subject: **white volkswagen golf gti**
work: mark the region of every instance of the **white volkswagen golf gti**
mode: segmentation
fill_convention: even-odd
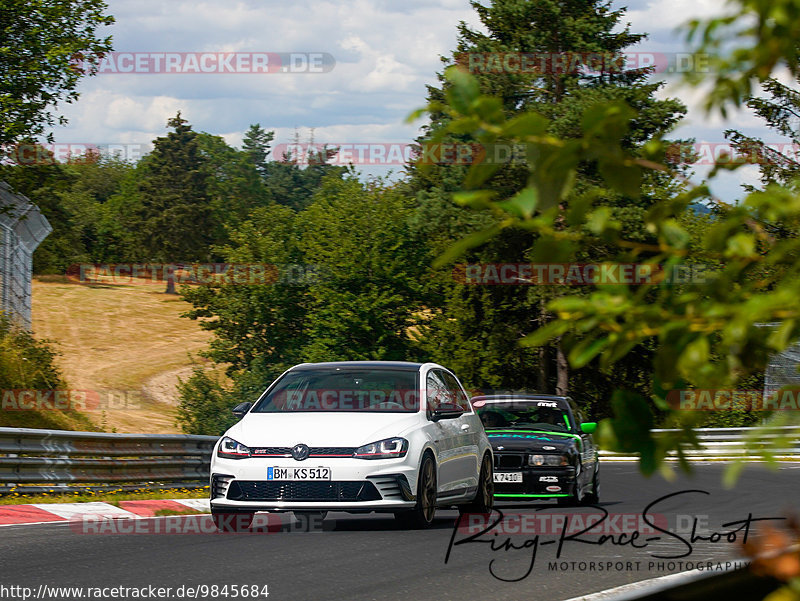
[[[303,363],[286,371],[253,403],[242,403],[233,410],[242,419],[222,436],[214,450],[211,466],[211,511],[219,529],[248,528],[256,511],[292,511],[296,513],[355,512],[392,512],[406,527],[425,527],[431,525],[437,507],[458,507],[462,512],[489,513],[493,503],[493,462],[491,444],[459,380],[448,370],[434,363],[374,362]]]

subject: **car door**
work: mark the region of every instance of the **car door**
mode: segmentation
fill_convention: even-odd
[[[456,445],[458,452],[456,461],[458,472],[458,481],[468,488],[477,486],[480,467],[479,448],[478,442],[482,428],[479,417],[474,412],[468,397],[457,378],[451,373],[447,371],[442,371],[442,377],[449,390],[454,403],[464,412],[459,418],[447,421],[453,422],[454,433],[457,438]]]
[[[458,458],[459,452],[459,426],[454,419],[443,419],[432,423],[434,442],[438,458],[438,472],[437,485],[439,497],[445,497],[453,495],[454,489],[458,486],[459,474]],[[426,376],[426,395],[427,413],[430,419],[433,412],[437,410],[442,404],[453,404],[455,400],[444,379],[442,369],[431,369]]]

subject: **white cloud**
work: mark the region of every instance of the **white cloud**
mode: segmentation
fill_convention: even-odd
[[[107,74],[84,80],[81,85],[82,98],[62,111],[70,120],[69,126],[55,129],[56,140],[107,143],[116,141],[146,143],[166,131],[166,120],[180,110],[196,129],[218,134],[237,144],[251,122],[276,131],[276,141],[290,142],[297,127],[304,137],[313,127],[316,140],[334,143],[381,142],[408,142],[416,135],[418,127],[402,123],[408,114],[425,103],[425,85],[436,82],[436,72],[441,70],[440,55],[447,55],[455,48],[458,23],[463,20],[478,28],[478,19],[467,0],[355,0],[346,3],[335,0],[301,0],[291,3],[275,0],[235,0],[225,3],[198,0],[140,0],[135,3],[110,0],[110,11],[118,21],[112,28],[116,50],[144,52],[327,52],[336,59],[334,70],[323,74]],[[684,36],[674,30],[692,17],[705,17],[725,11],[724,0],[633,0],[623,20],[636,32],[648,32],[651,36],[635,50],[666,53],[687,52]],[[689,107],[688,116],[675,135],[724,143],[723,130],[734,127],[752,135],[771,135],[749,110],[736,111],[725,121],[718,115],[707,116],[701,108],[705,88],[692,89],[674,82],[659,94],[681,98]]]
[[[424,103],[425,84],[435,81],[435,72],[440,68],[439,55],[448,53],[455,45],[457,22],[476,18],[467,0],[416,1],[404,3],[358,0],[348,3],[305,0],[293,3],[253,0],[224,3],[183,0],[126,2],[110,0],[110,12],[118,19],[112,30],[116,50],[131,52],[327,52],[334,56],[337,66],[328,74],[102,74],[81,82],[81,101],[62,110],[71,121],[68,127],[55,129],[56,139],[125,140],[164,131],[166,120],[180,108],[195,127],[212,133],[245,131],[250,123],[258,122],[268,128],[351,126],[354,132],[363,131],[364,122],[399,126],[410,111]]]
[[[682,39],[684,35],[676,33],[676,29],[684,25],[693,18],[706,18],[728,12],[725,10],[726,0],[674,0],[667,2],[660,0],[650,0],[646,2],[632,2],[628,4],[630,8],[622,20],[631,23],[633,32],[647,32],[653,37],[668,36]]]

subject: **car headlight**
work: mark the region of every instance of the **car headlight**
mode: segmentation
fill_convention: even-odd
[[[353,456],[356,458],[367,459],[379,459],[398,458],[406,455],[408,448],[408,440],[401,438],[391,438],[367,444],[356,449]]]
[[[224,437],[221,442],[218,448],[217,455],[219,457],[236,459],[250,457],[251,453],[250,448],[229,437]]]
[[[529,455],[528,462],[529,465],[538,466],[564,466],[569,465],[568,457],[565,455],[541,455],[538,454],[534,455]]]

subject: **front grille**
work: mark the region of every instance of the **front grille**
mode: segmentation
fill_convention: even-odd
[[[310,447],[309,458],[320,457],[352,457],[356,449],[355,447]],[[259,447],[251,449],[252,456],[259,457],[291,457],[292,447]]]
[[[500,469],[510,469],[521,468],[523,465],[525,454],[501,454],[495,453],[495,468]]]
[[[310,451],[309,457],[337,456],[348,457],[352,457],[356,450],[356,447],[312,447]]]
[[[258,448],[251,448],[251,454],[255,456],[274,456],[287,457],[291,456],[291,448],[287,447],[262,447]]]
[[[227,498],[231,500],[244,501],[325,501],[344,502],[381,500],[381,496],[372,482],[356,481],[319,481],[315,482],[297,481],[283,482],[261,481],[234,481],[228,489]]]

